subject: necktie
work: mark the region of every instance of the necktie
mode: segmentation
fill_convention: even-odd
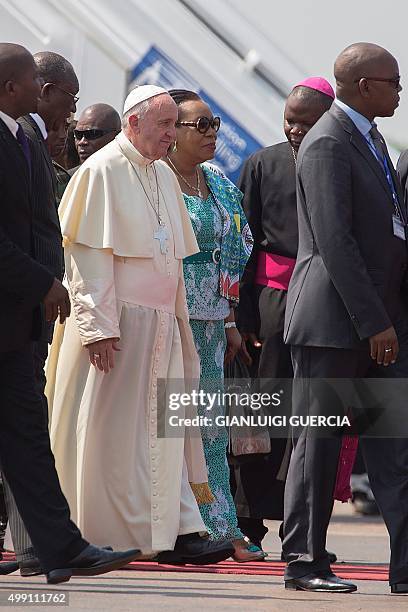
[[[20,144],[28,165],[29,172],[31,172],[31,156],[28,141],[26,136],[21,125],[19,124],[16,136],[17,142]]]
[[[376,156],[384,172],[392,194],[394,204],[398,209],[398,197],[392,177],[388,162],[386,153],[387,149],[384,141],[382,137],[375,124],[374,124],[369,133],[373,141],[376,153]]]
[[[381,135],[376,126],[374,125],[369,132],[371,137],[374,144],[375,149],[377,153],[377,156],[382,166],[384,166],[385,150],[384,152],[383,140]]]

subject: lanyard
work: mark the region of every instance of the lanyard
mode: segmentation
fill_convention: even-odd
[[[388,163],[385,153],[380,157],[379,153],[371,141],[367,138],[366,138],[368,146],[380,164],[381,164],[391,191],[394,206],[396,215],[403,221],[404,221],[400,208],[397,194]]]

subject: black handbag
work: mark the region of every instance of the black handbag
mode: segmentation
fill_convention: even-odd
[[[259,415],[260,409],[255,413],[247,406],[240,403],[240,398],[245,394],[250,395],[252,390],[251,378],[248,368],[241,358],[239,354],[225,367],[224,376],[224,392],[231,395],[231,399],[226,405],[227,413],[230,418],[234,416],[238,417],[238,420],[242,420],[239,424],[233,424],[228,427],[229,437],[229,443],[228,447],[230,463],[239,463],[243,460],[250,459],[250,455],[268,454],[271,450],[271,444],[269,432],[267,426],[262,426],[258,425],[255,427],[244,423],[243,418],[252,414]]]

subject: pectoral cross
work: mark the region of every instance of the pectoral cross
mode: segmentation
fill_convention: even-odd
[[[159,225],[159,229],[154,232],[154,239],[158,240],[160,243],[160,250],[162,254],[166,254],[168,250],[168,247],[166,243],[169,238],[167,229],[165,225]]]

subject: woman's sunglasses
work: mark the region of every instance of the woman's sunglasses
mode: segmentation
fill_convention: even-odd
[[[195,127],[199,133],[204,134],[211,128],[218,132],[221,123],[221,119],[217,116],[210,119],[204,116],[198,118],[195,122],[181,121],[176,121],[176,127],[183,126]]]
[[[116,132],[118,131],[114,129],[106,130],[98,129],[78,130],[76,129],[73,131],[75,139],[79,141],[83,138],[87,140],[96,140],[109,133]]]

